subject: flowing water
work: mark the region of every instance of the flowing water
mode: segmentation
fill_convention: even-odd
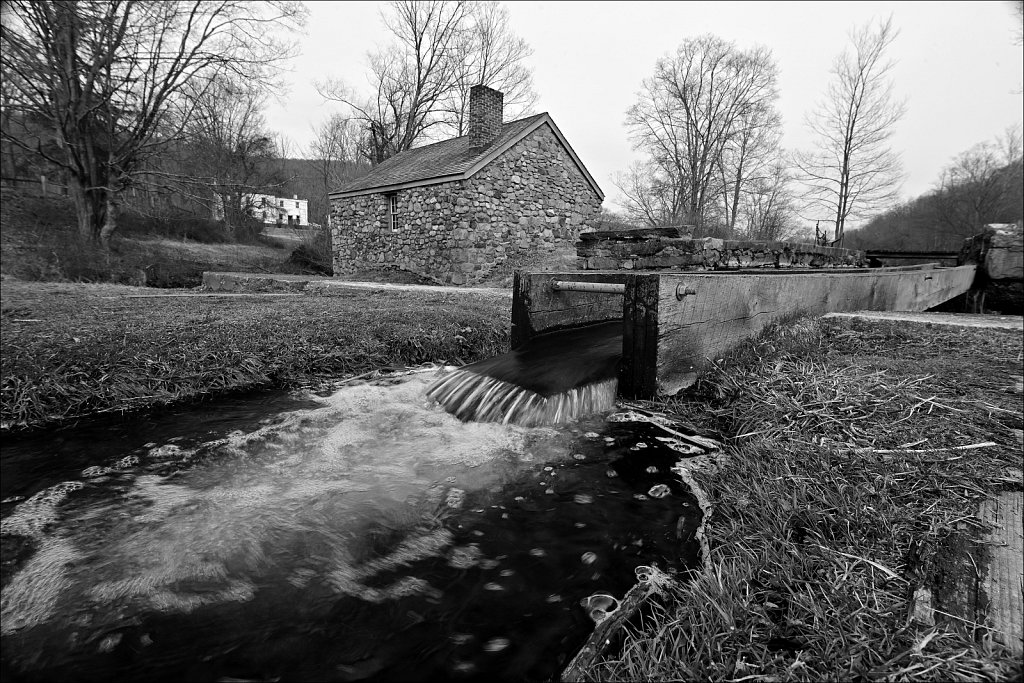
[[[495,357],[482,360],[449,373],[435,381],[427,390],[427,396],[461,419],[529,426],[556,424],[581,416],[607,411],[614,406],[617,389],[617,374],[622,355],[622,321],[617,320],[536,335],[520,347]]]
[[[639,564],[681,571],[695,560],[698,504],[670,469],[681,456],[648,425],[606,420],[607,412],[554,428],[463,422],[424,399],[431,376],[424,373],[341,389],[329,396],[289,395],[234,400],[4,445],[2,461],[2,672],[4,681],[69,680],[428,680],[473,678],[546,681],[556,677],[594,628],[588,610],[602,594],[621,597],[635,581]]]

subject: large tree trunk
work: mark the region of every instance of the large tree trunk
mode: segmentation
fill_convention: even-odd
[[[108,191],[104,188],[91,187],[80,178],[72,177],[69,181],[70,193],[74,202],[79,233],[83,239],[93,242],[101,242],[103,229],[107,222],[108,200]]]
[[[106,199],[106,209],[104,222],[100,230],[98,238],[100,243],[105,249],[109,249],[109,240],[111,236],[117,228],[120,211],[120,203],[115,193],[108,192]]]

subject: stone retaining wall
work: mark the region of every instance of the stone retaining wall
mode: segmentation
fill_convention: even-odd
[[[817,268],[852,267],[867,267],[867,261],[864,252],[837,248],[786,242],[763,242],[716,239],[712,238],[694,239],[683,236],[675,229],[642,229],[584,233],[577,243],[577,265],[580,270],[712,270],[768,267],[775,268],[794,267]]]
[[[965,302],[966,309],[979,313],[986,310],[1015,315],[1024,314],[1024,227],[1019,223],[990,225],[980,234],[965,240],[958,262],[963,263],[977,263],[978,271],[974,285]]]
[[[398,230],[392,229],[388,195],[379,193],[332,200],[331,227],[335,274],[346,274],[365,269],[398,267],[443,284],[465,285],[480,282],[496,267],[509,261],[527,261],[533,256],[562,254],[571,259],[574,241],[599,212],[601,201],[548,125],[543,125],[468,179],[405,189],[396,192],[399,221]]]

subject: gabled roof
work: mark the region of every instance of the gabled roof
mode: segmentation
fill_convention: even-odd
[[[481,150],[470,151],[468,136],[463,136],[406,151],[386,160],[374,168],[366,175],[329,194],[330,200],[398,190],[469,178],[494,159],[531,133],[546,124],[550,127],[586,180],[603,201],[604,194],[547,113],[542,113],[503,124],[501,133],[491,144]]]

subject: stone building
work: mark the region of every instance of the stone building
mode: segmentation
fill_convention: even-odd
[[[403,269],[441,283],[458,285],[477,283],[499,266],[513,266],[541,255],[574,257],[576,238],[598,215],[604,195],[547,112],[510,122],[502,122],[503,93],[482,85],[471,89],[468,135],[406,151],[376,166],[370,173],[330,194],[333,261],[335,275],[366,269]]]

